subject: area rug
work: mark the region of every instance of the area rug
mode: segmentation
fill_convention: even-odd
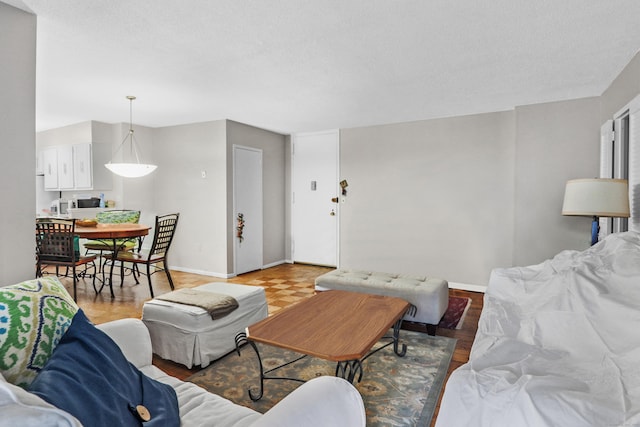
[[[406,357],[395,356],[392,345],[376,353],[363,362],[363,377],[361,382],[354,384],[363,397],[367,416],[367,426],[429,426],[443,386],[456,343],[456,339],[403,330],[400,334],[401,342],[407,345]],[[241,350],[241,356],[234,351],[187,379],[213,393],[222,396],[238,404],[249,407],[261,413],[265,412],[300,385],[297,381],[266,380],[264,384],[264,395],[260,401],[252,402],[248,396],[248,388],[253,389],[256,394],[259,390],[259,367],[256,355],[251,346],[245,345]],[[270,374],[307,380],[318,376],[335,374],[335,363],[308,357]],[[296,353],[265,345],[257,344],[266,370],[296,358]],[[374,348],[389,341],[382,340]]]
[[[438,326],[439,327],[449,329],[461,329],[464,319],[472,301],[471,298],[450,296],[449,299],[448,307],[443,317]]]

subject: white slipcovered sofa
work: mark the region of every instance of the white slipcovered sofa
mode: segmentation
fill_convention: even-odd
[[[142,398],[151,390],[141,383],[149,378],[169,395],[176,394],[168,405],[151,398],[158,407],[151,411],[151,422],[138,424],[165,427],[163,413],[175,411],[172,426],[176,422],[187,427],[210,426],[294,427],[333,426],[366,426],[364,406],[359,392],[348,381],[335,377],[319,377],[303,384],[264,414],[233,403],[194,384],[170,376],[152,364],[152,345],[148,330],[141,320],[128,318],[93,326],[54,276],[0,288],[0,377],[0,426],[82,426],[78,418],[50,404],[57,397],[68,393],[75,396],[71,405],[77,406],[85,419],[84,425],[124,425],[124,419],[131,425],[131,413],[138,409],[134,404],[142,400],[129,400],[129,412],[115,412],[122,407],[109,406],[98,415],[92,408],[91,403],[96,401],[103,406],[111,396],[121,396],[122,384],[131,381],[142,389]],[[107,358],[78,356],[73,345],[84,339],[83,347],[107,344],[126,365],[121,369],[115,369],[108,363],[112,357]],[[101,375],[111,378],[108,384],[99,385],[87,366]],[[16,340],[10,330],[17,325],[24,337]],[[60,371],[71,378],[69,385],[60,385]],[[26,348],[32,357],[12,357]],[[114,372],[125,372],[122,376],[113,376]],[[84,325],[82,329],[76,329],[76,325]],[[130,393],[125,399],[134,398]],[[48,394],[47,401],[41,399]]]
[[[485,296],[483,309],[468,363],[454,370],[446,385],[436,423],[437,427],[498,426],[522,427],[535,426],[577,427],[640,426],[640,259],[640,233],[614,233],[585,251],[565,251],[538,265],[493,270]]]

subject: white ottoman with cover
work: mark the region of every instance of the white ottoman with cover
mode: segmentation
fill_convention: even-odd
[[[443,279],[377,272],[360,271],[341,269],[337,269],[317,277],[315,281],[315,289],[321,291],[333,289],[398,297],[410,303],[416,308],[415,313],[411,310],[404,317],[405,321],[420,323],[426,325],[429,334],[434,335],[437,326],[447,309],[449,296],[448,289],[448,282]]]
[[[156,298],[144,303],[142,319],[149,331],[151,337],[153,352],[162,358],[178,362],[190,368],[194,366],[206,367],[211,362],[235,350],[235,337],[239,332],[243,332],[248,326],[267,317],[268,311],[265,293],[263,287],[215,282],[192,288],[196,290],[229,296],[237,301],[239,307],[222,317],[214,319],[204,308],[167,301]]]

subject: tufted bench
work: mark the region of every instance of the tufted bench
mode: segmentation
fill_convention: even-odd
[[[195,289],[233,296],[240,306],[226,316],[213,320],[204,308],[156,299],[144,302],[142,320],[148,328],[151,337],[153,352],[162,358],[178,362],[190,368],[195,365],[206,367],[211,362],[236,349],[235,336],[250,325],[267,317],[268,310],[265,292],[262,287],[219,282],[198,285]]]
[[[427,330],[431,335],[435,335],[435,329],[448,307],[448,282],[442,279],[395,274],[337,269],[317,277],[315,281],[315,290],[320,291],[334,289],[399,297],[413,304],[416,308],[415,314],[410,311],[404,318],[405,321],[420,323],[427,325]]]

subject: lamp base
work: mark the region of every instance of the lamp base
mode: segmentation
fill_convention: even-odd
[[[598,243],[599,228],[599,219],[597,216],[593,216],[593,218],[591,230],[591,244],[592,246]]]

